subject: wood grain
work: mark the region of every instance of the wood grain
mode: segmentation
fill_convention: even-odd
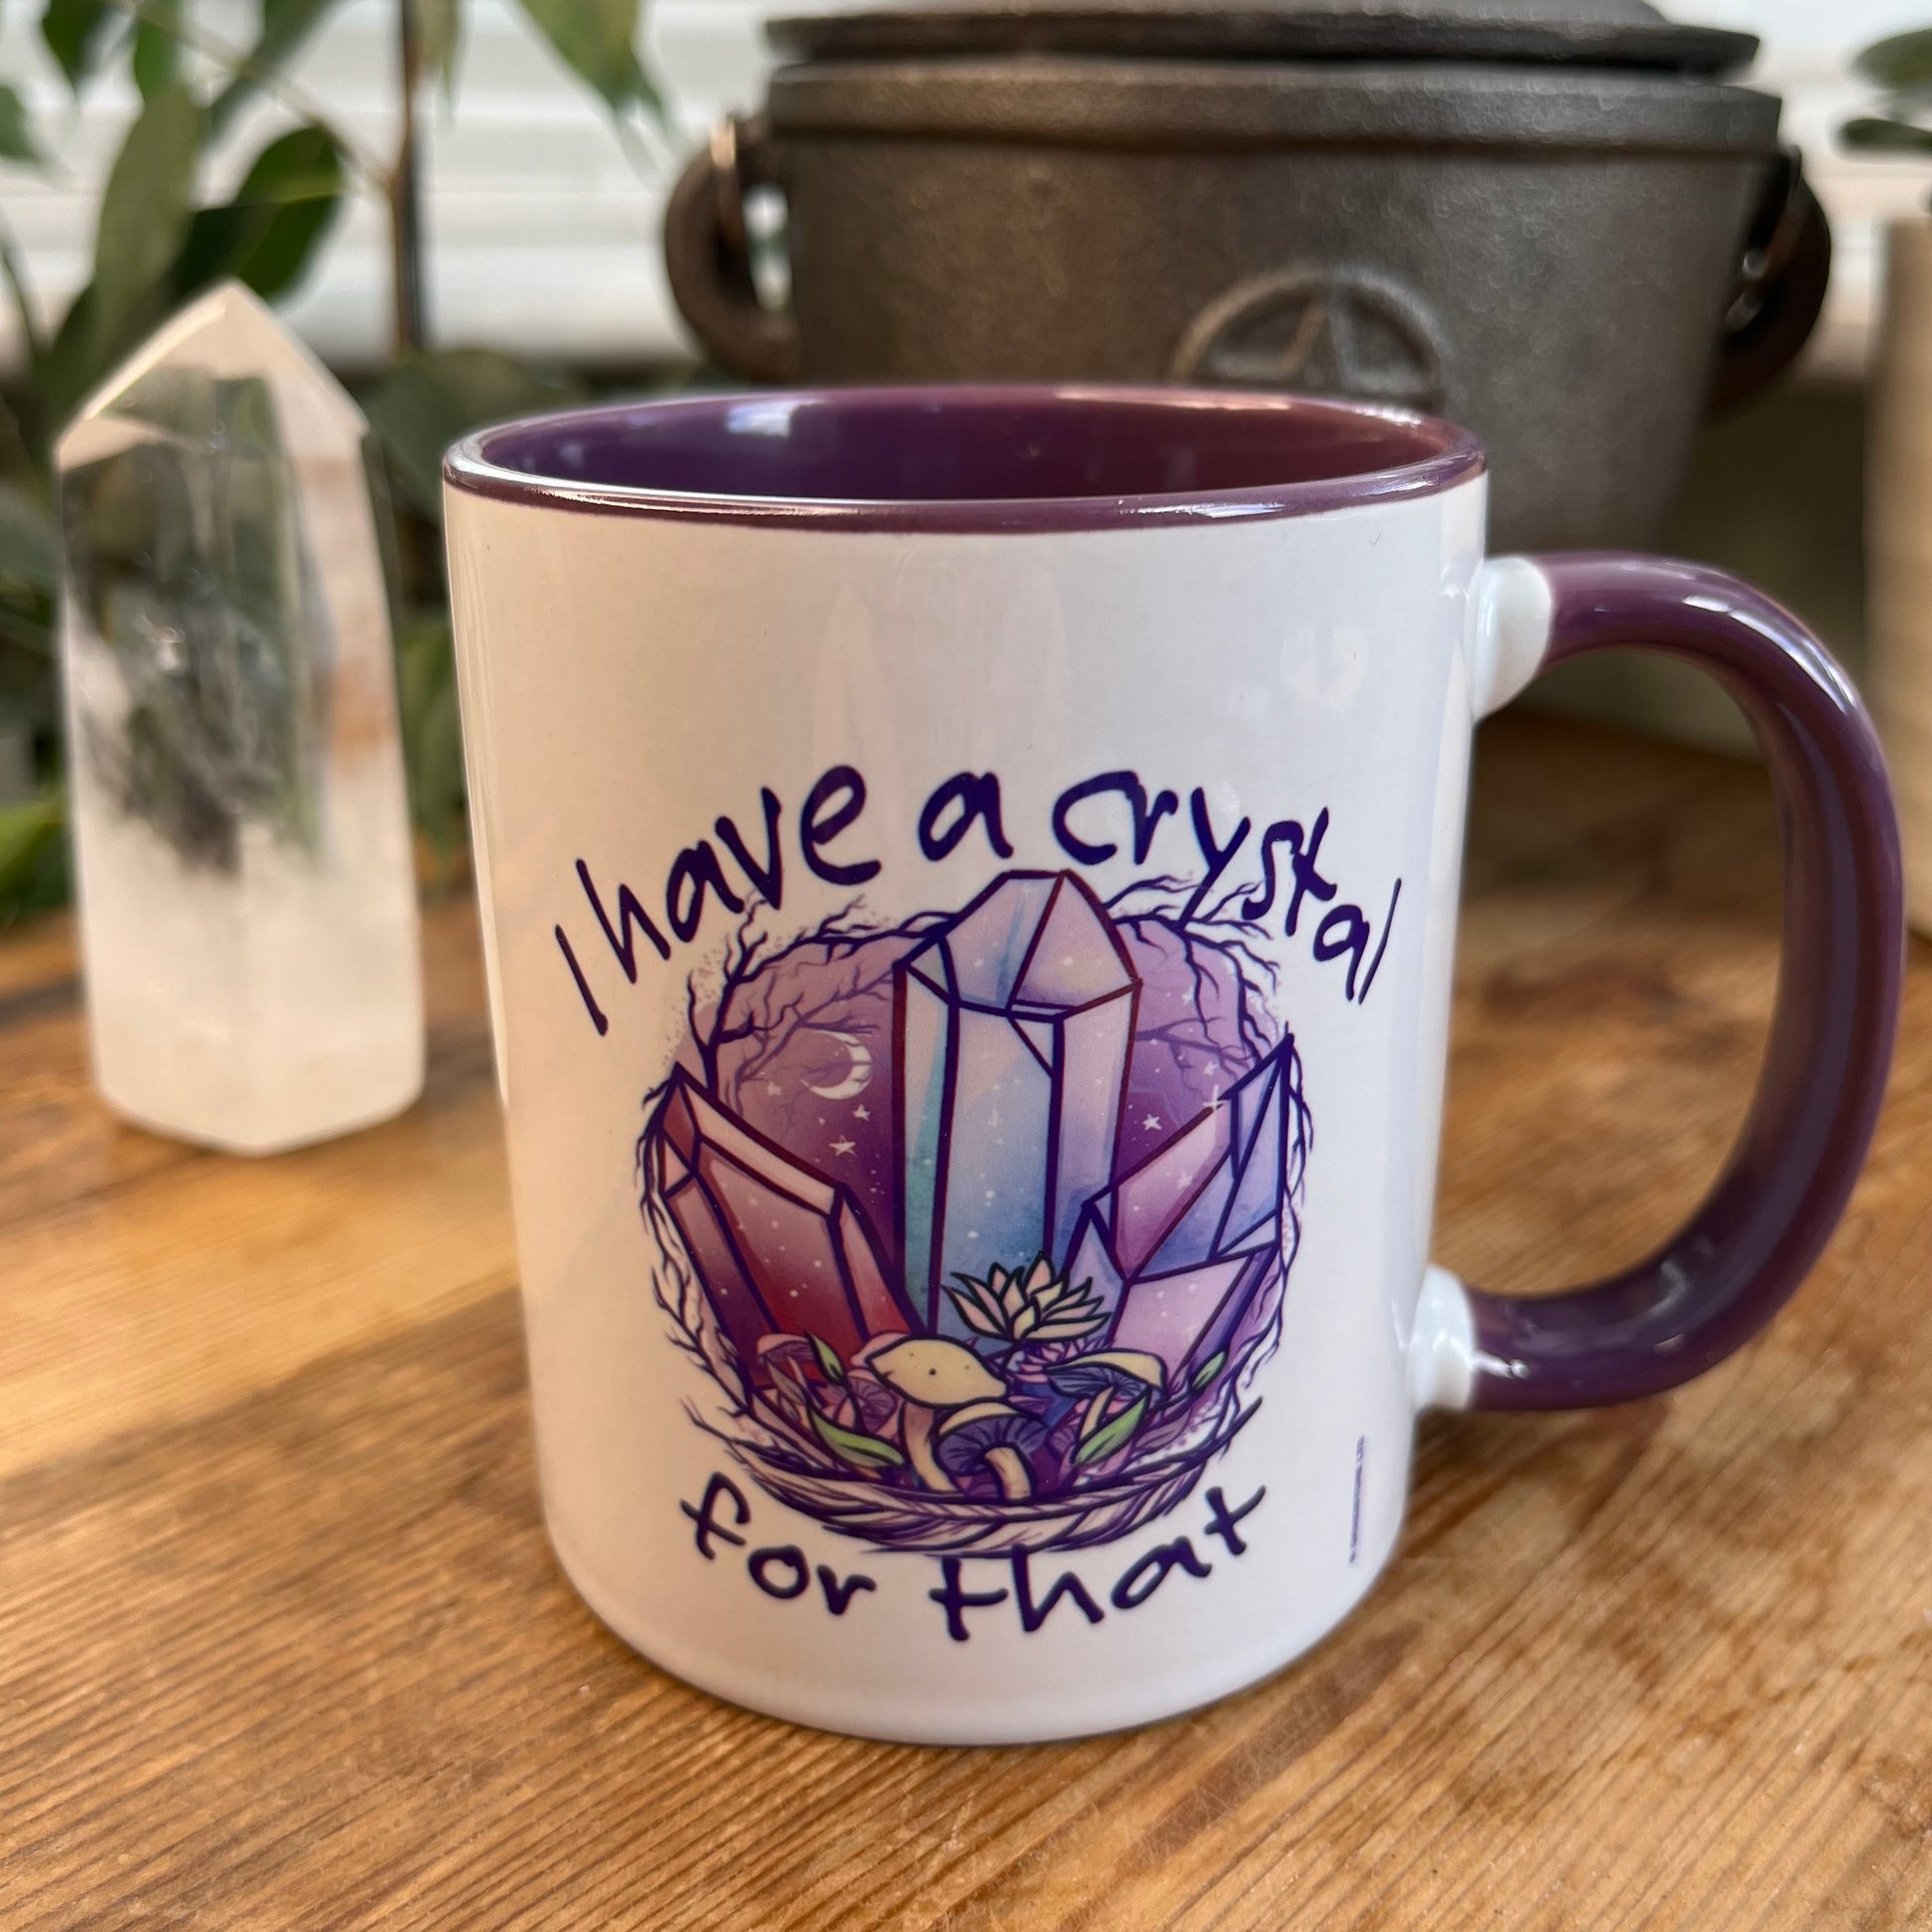
[[[121,1125],[91,1096],[72,955],[53,961],[45,986],[14,993],[12,1023],[0,1004],[0,1264],[7,1281],[0,1334],[0,1473],[99,1440],[119,1430],[202,1413],[278,1380],[320,1356],[401,1330],[424,1317],[506,1288],[514,1281],[500,1135],[495,1114],[474,904],[464,899],[434,907],[425,929],[431,1068],[423,1102],[391,1126],[271,1162],[249,1163],[200,1152]]]
[[[537,1511],[492,1094],[468,906],[434,914],[435,1070],[425,1106],[386,1129],[286,1161],[252,1166],[186,1153],[111,1124],[86,1095],[67,942],[51,927],[0,946],[0,1924],[241,1927],[1055,1928],[1904,1928],[1932,1925],[1932,960],[1915,951],[1898,1070],[1877,1153],[1843,1235],[1785,1318],[1748,1352],[1673,1399],[1577,1417],[1432,1419],[1402,1553],[1371,1602],[1310,1660],[1213,1711],[1126,1736],[1032,1751],[926,1752],[800,1732],[718,1705],[640,1664],[579,1606],[547,1555]],[[1750,1086],[1775,965],[1776,866],[1761,773],[1550,722],[1510,721],[1484,739],[1469,878],[1440,1239],[1445,1259],[1493,1287],[1543,1288],[1636,1254],[1712,1175]]]

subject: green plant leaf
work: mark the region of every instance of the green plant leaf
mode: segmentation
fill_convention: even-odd
[[[1863,151],[1921,154],[1932,151],[1932,130],[1905,121],[1871,116],[1854,118],[1840,129],[1840,138],[1846,147]]]
[[[257,39],[245,57],[247,71],[234,76],[215,99],[209,110],[210,125],[216,134],[224,130],[234,115],[259,88],[262,77],[280,72],[330,10],[336,0],[261,0],[260,23]]]
[[[0,223],[0,275],[5,278],[21,337],[30,383],[27,395],[22,397],[23,419],[13,424],[10,440],[18,440],[32,456],[38,445],[37,431],[41,413],[40,385],[43,379],[47,345],[38,328],[26,277],[11,236]]]
[[[43,596],[30,606],[0,594],[0,703],[9,703],[31,715],[36,722],[51,722],[55,711],[53,676],[55,649],[52,606]]]
[[[639,64],[635,51],[639,28],[640,0],[518,0],[525,14],[567,66],[603,98],[614,114],[636,102],[661,115],[661,98]]]
[[[47,0],[41,19],[42,38],[76,95],[95,68],[101,52],[100,36],[103,28],[119,15],[110,0]]]
[[[1932,85],[1932,30],[1922,29],[1887,37],[1862,51],[1854,60],[1853,71],[1863,78],[1883,89],[1903,91]]]
[[[445,861],[463,846],[467,829],[467,792],[458,695],[454,680],[442,686],[418,723],[415,741],[416,764],[415,777],[416,823],[434,851]]]
[[[568,406],[584,393],[576,384],[541,374],[509,356],[491,350],[462,349],[418,354],[398,364],[368,397],[364,409],[401,495],[423,515],[441,521],[441,461],[448,446],[473,428],[520,415]]]
[[[1197,1393],[1211,1383],[1221,1371],[1227,1360],[1227,1350],[1218,1352],[1201,1365],[1190,1381],[1190,1393]]]
[[[0,83],[0,160],[40,165],[45,159],[35,140],[31,120],[24,102],[16,88],[9,84]]]
[[[206,129],[205,115],[192,95],[179,83],[164,87],[149,100],[126,136],[103,191],[97,224],[94,261],[92,336],[96,352],[105,364],[155,318],[156,296],[165,290],[191,219],[196,170]]]
[[[830,1381],[842,1385],[847,1382],[847,1374],[844,1364],[828,1343],[815,1334],[810,1334],[809,1339],[821,1369]]]
[[[1143,1395],[1118,1416],[1098,1427],[1085,1437],[1076,1449],[1073,1459],[1075,1466],[1084,1466],[1103,1459],[1125,1446],[1138,1431],[1148,1411],[1150,1397]]]
[[[135,29],[131,63],[133,77],[144,100],[151,99],[178,80],[180,62],[181,0],[142,0],[140,17]]]
[[[846,1429],[813,1408],[808,1411],[812,1428],[833,1453],[853,1466],[871,1472],[882,1468],[903,1466],[904,1457],[896,1446],[882,1439]]]
[[[15,312],[15,320],[24,340],[30,366],[37,368],[47,349],[38,328],[26,274],[11,233],[0,222],[0,275],[4,275]]]
[[[4,394],[0,394],[0,479],[14,479],[28,493],[37,506],[47,501],[45,485],[38,486],[31,481],[38,476],[39,469],[26,415],[16,413]],[[29,340],[30,373],[37,374],[40,360],[39,344]],[[35,400],[30,387],[18,399],[30,411]],[[8,252],[0,239],[0,259]]]
[[[444,858],[461,845],[466,826],[466,793],[462,739],[450,626],[447,615],[436,613],[402,625],[397,636],[398,695],[412,817],[433,849]]]
[[[52,596],[59,585],[55,529],[52,514],[43,503],[16,484],[0,483],[0,578],[11,578],[36,591]]]
[[[58,330],[44,349],[37,397],[42,419],[39,427],[44,440],[50,445],[103,370],[106,358],[96,348],[97,294],[91,282],[75,294]]]
[[[419,49],[425,74],[441,81],[447,92],[453,89],[456,68],[461,54],[462,20],[460,0],[404,0],[414,10],[419,40]]]
[[[180,303],[224,277],[235,277],[268,302],[297,286],[327,236],[343,204],[345,177],[341,153],[333,136],[318,127],[303,125],[263,146],[229,204],[199,210],[193,217],[174,271],[173,295]]]
[[[0,926],[11,922],[23,912],[59,901],[65,880],[48,880],[50,853],[66,824],[65,803],[58,794],[0,809]]]

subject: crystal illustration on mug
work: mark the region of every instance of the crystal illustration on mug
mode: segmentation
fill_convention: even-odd
[[[1274,971],[1233,906],[1185,921],[1186,882],[1151,879],[1102,903],[1075,875],[1011,871],[962,909],[878,929],[851,914],[781,945],[748,913],[714,983],[687,989],[688,1042],[668,1080],[650,1094],[637,1158],[645,1221],[662,1255],[654,1290],[682,1344],[724,1394],[724,1421],[698,1417],[767,1493],[837,1531],[889,1549],[985,1555],[1085,1547],[1112,1541],[1177,1505],[1256,1410],[1253,1375],[1278,1342],[1312,1129],[1295,1045],[1273,1014]]]

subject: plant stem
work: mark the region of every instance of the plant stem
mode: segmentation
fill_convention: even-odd
[[[416,109],[422,78],[421,45],[414,0],[396,0],[399,129],[395,159],[382,180],[390,242],[392,357],[398,361],[422,352],[427,333],[422,266],[422,231]],[[395,521],[398,571],[411,600],[434,598],[433,537],[421,518],[399,504]]]
[[[416,104],[422,76],[421,47],[413,0],[396,0],[400,126],[396,156],[385,182],[391,244],[393,348],[398,359],[421,351],[427,342],[422,272],[420,185],[416,131]]]

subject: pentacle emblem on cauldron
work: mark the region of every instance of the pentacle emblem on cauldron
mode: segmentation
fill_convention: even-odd
[[[1445,395],[1445,352],[1440,331],[1416,296],[1384,278],[1364,272],[1330,269],[1293,269],[1249,278],[1216,299],[1191,324],[1174,354],[1171,372],[1175,380],[1217,385],[1278,388],[1427,409],[1440,408]]]
[[[649,1094],[637,1161],[643,1215],[658,1255],[652,1289],[677,1340],[723,1396],[721,1412],[694,1415],[767,1493],[832,1529],[888,1549],[984,1555],[1109,1543],[1176,1506],[1255,1411],[1254,1372],[1278,1342],[1311,1129],[1295,1042],[1274,1014],[1272,969],[1233,904],[1198,916],[1175,880],[1149,881],[1103,903],[1072,874],[1008,872],[963,909],[875,925],[854,912],[781,943],[750,912],[715,975],[691,986],[689,1035],[668,1078]]]

